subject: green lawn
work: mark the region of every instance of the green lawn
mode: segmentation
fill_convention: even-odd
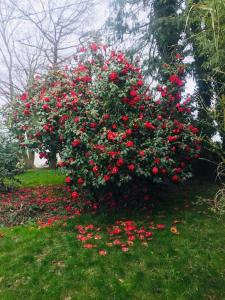
[[[100,213],[96,215],[81,215],[68,220],[63,224],[55,225],[51,227],[39,229],[35,223],[9,228],[0,228],[0,292],[0,299],[64,299],[110,299],[138,299],[163,299],[190,299],[197,300],[201,299],[220,300],[225,299],[225,221],[210,214],[206,208],[184,205],[184,200],[190,202],[195,200],[198,195],[209,197],[213,195],[216,189],[216,185],[203,183],[194,184],[173,194],[166,195],[165,203],[155,208],[150,216],[138,211],[129,212],[124,211],[119,214]],[[108,233],[104,229],[115,221],[122,218],[133,219],[140,225],[146,225],[151,221],[156,224],[161,223],[166,225],[165,230],[154,230],[153,238],[146,246],[138,242],[126,252],[122,252],[116,247],[106,248],[105,244],[108,238]],[[77,232],[75,228],[79,224],[93,224],[102,228],[101,232],[102,240],[98,241],[99,245],[98,249],[84,249],[81,244],[76,238]],[[30,171],[22,176],[23,184],[29,186],[36,184],[55,184],[63,181],[63,177],[59,175],[55,179],[55,173],[46,170]],[[183,222],[176,225],[180,235],[170,233],[170,228],[175,219]],[[107,256],[99,256],[98,251],[99,247],[107,250]]]
[[[33,169],[27,171],[19,176],[18,177],[21,181],[21,186],[25,187],[29,187],[45,185],[53,185],[62,184],[64,181],[65,177],[59,170],[41,169]]]

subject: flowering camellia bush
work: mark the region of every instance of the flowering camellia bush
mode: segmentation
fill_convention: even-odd
[[[25,123],[22,129],[27,132],[28,140],[34,137],[45,153],[50,141],[49,134],[59,145],[58,150],[62,159],[59,165],[66,171],[67,175],[66,179],[73,198],[78,198],[83,191],[101,190],[103,187],[111,190],[116,187],[124,187],[143,182],[152,183],[161,183],[170,181],[174,183],[182,182],[191,176],[190,167],[190,162],[199,156],[200,148],[200,141],[197,128],[193,126],[189,97],[183,99],[182,94],[185,84],[185,67],[180,56],[176,55],[176,62],[174,66],[164,65],[163,84],[158,86],[157,96],[153,99],[148,88],[145,83],[139,67],[134,65],[120,52],[112,51],[108,54],[105,47],[92,44],[87,49],[83,47],[76,57],[75,66],[70,66],[62,73],[58,79],[49,86],[42,87],[35,99],[29,96],[29,101],[20,97],[20,101],[28,108],[23,112],[25,120],[29,120],[35,111],[39,123],[42,127],[30,135],[31,128],[27,128]],[[46,140],[43,138],[47,132]]]
[[[68,118],[65,123],[64,137],[66,142],[62,154],[63,161],[61,165],[65,168],[68,174],[66,181],[71,187],[73,197],[77,199],[80,190],[85,188],[98,189],[103,186],[123,186],[130,182],[144,181],[148,180],[153,183],[161,183],[170,180],[175,183],[182,182],[191,176],[190,169],[190,161],[194,158],[198,157],[200,149],[200,141],[197,136],[198,130],[191,124],[192,120],[191,113],[189,106],[190,98],[182,100],[182,92],[184,88],[185,69],[179,56],[177,56],[177,64],[174,69],[164,64],[164,76],[163,81],[167,84],[158,87],[159,95],[158,99],[153,99],[144,83],[140,68],[131,64],[122,53],[116,53],[112,51],[108,56],[102,48],[92,49],[79,56],[80,63],[74,70],[75,82],[87,85],[86,95],[78,96],[74,118]]]
[[[63,127],[66,120],[71,111],[73,103],[69,104],[68,99],[73,100],[73,84],[70,80],[65,71],[56,70],[52,69],[44,78],[38,77],[32,87],[26,92],[16,99],[15,103],[13,106],[13,124],[12,129],[16,134],[22,146],[38,151],[40,158],[44,158],[48,160],[50,167],[55,168],[56,166],[56,154],[61,152],[63,136],[59,132],[59,128]]]

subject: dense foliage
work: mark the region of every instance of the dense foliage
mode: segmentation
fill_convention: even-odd
[[[222,0],[213,1],[207,0],[192,0],[189,4],[187,15],[187,30],[193,46],[193,52],[195,60],[194,64],[197,81],[199,88],[199,96],[205,106],[202,113],[200,111],[200,120],[202,115],[210,126],[215,128],[215,131],[219,133],[222,139],[223,145],[223,153],[225,150],[225,73],[225,54],[224,50],[225,44],[224,32],[225,28],[225,2]],[[209,130],[206,125],[202,125],[206,128],[205,132],[209,137]]]
[[[177,51],[180,53],[183,48],[180,42],[182,39],[181,35],[184,28],[184,21],[185,19],[182,13],[184,9],[182,1],[174,0],[112,0],[110,3],[110,14],[104,27],[105,32],[108,39],[108,43],[113,44],[122,44],[126,50],[126,54],[132,57],[138,54],[142,60],[144,74],[151,77],[156,76],[158,79],[162,62],[171,64]]]
[[[33,85],[30,90],[24,93],[17,99],[12,108],[12,116],[13,118],[12,129],[20,140],[21,146],[26,147],[39,152],[40,158],[46,158],[51,168],[56,168],[56,154],[61,152],[62,148],[62,137],[60,136],[59,129],[65,121],[66,116],[63,113],[62,106],[63,108],[63,103],[67,101],[68,96],[72,90],[72,84],[67,78],[65,73],[57,69],[53,69],[44,78],[37,77]],[[66,107],[67,110],[72,107]]]
[[[15,181],[16,181],[15,176],[21,172],[23,170],[23,166],[18,156],[18,144],[17,144],[9,137],[8,137],[1,133],[0,138],[0,187],[0,191],[6,191],[10,189]]]
[[[27,137],[26,144],[40,148],[42,157],[48,157],[49,144],[52,138],[60,145],[58,150],[62,159],[59,165],[67,171],[66,181],[70,186],[73,198],[78,198],[79,190],[96,189],[112,185],[121,186],[141,180],[154,183],[160,183],[170,181],[176,183],[184,181],[191,176],[190,169],[190,161],[199,156],[200,148],[200,141],[197,135],[198,129],[193,126],[192,121],[191,110],[189,106],[190,98],[183,98],[185,71],[181,56],[176,55],[176,64],[172,67],[165,64],[163,70],[163,85],[159,85],[157,98],[153,99],[148,88],[145,84],[139,67],[130,63],[123,53],[113,51],[109,52],[105,48],[92,43],[88,49],[84,48],[77,54],[74,66],[67,66],[65,70],[57,73],[57,77],[52,77],[51,84],[45,85],[43,93],[43,84],[47,80],[41,80],[41,93],[32,94],[27,93],[18,99],[17,111],[14,115],[20,139],[24,143],[25,132]]]

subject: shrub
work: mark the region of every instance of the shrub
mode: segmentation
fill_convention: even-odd
[[[198,136],[198,130],[193,124],[190,106],[190,97],[184,98],[183,93],[184,89],[185,67],[180,56],[176,55],[176,62],[174,66],[164,65],[163,84],[159,85],[157,95],[153,98],[145,83],[139,67],[133,64],[120,52],[113,51],[109,52],[105,48],[92,43],[87,49],[83,48],[77,55],[74,67],[70,65],[63,71],[57,71],[57,76],[51,78],[51,85],[44,80],[37,84],[37,92],[31,92],[20,97],[17,111],[14,116],[17,129],[19,123],[19,137],[24,144],[24,133],[26,133],[27,139],[25,143],[37,148],[47,156],[47,151],[51,151],[50,146],[51,142],[59,145],[58,150],[62,159],[60,165],[67,173],[66,183],[67,182],[73,198],[78,198],[81,191],[87,190],[91,191],[103,188],[111,189],[117,187],[124,187],[135,182],[160,183],[170,182],[177,183],[185,181],[191,176],[190,167],[190,162],[199,156],[200,148],[200,140]]]
[[[38,77],[32,87],[26,92],[17,98],[12,108],[12,114],[13,122],[12,129],[19,140],[22,147],[31,149],[40,153],[39,154],[40,158],[46,158],[51,168],[56,168],[56,154],[61,152],[62,148],[62,138],[59,133],[59,129],[64,123],[67,116],[63,114],[62,105],[67,102],[68,95],[73,89],[72,84],[65,73],[57,69],[52,69],[44,78]],[[66,107],[66,113],[69,113],[71,107]]]
[[[14,183],[18,181],[19,180],[16,180],[15,176],[23,171],[23,164],[21,160],[19,159],[18,154],[18,144],[9,137],[1,134],[0,137],[0,154],[1,152],[0,159],[0,191],[8,191],[12,187]]]
[[[178,55],[176,65],[172,67],[164,65],[163,85],[158,86],[158,96],[155,100],[151,96],[148,88],[144,83],[140,68],[131,64],[122,53],[113,51],[108,55],[101,49],[87,51],[79,57],[80,64],[73,71],[74,81],[78,85],[85,85],[86,89],[82,94],[82,98],[78,96],[75,108],[66,122],[62,132],[65,142],[62,154],[62,164],[68,175],[66,181],[70,185],[73,197],[78,198],[80,191],[87,189],[91,190],[103,187],[122,186],[139,181],[144,181],[150,183],[161,183],[170,181],[174,183],[183,182],[191,176],[190,167],[190,162],[199,156],[200,148],[200,140],[197,136],[198,130],[193,124],[190,106],[190,98],[182,99],[182,93],[184,89],[185,68],[180,57]]]

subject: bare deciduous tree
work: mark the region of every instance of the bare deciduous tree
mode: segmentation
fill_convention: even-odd
[[[87,31],[90,24],[90,20],[94,21],[93,12],[97,4],[97,0],[37,0],[39,1],[25,0],[21,1],[15,0],[0,0],[0,39],[1,43],[0,52],[0,64],[1,68],[0,75],[0,103],[10,103],[18,92],[22,91],[32,84],[35,73],[43,72],[47,69],[49,64],[55,67],[72,55],[76,47],[79,43],[79,38]]]
[[[23,47],[17,42],[17,38],[21,35],[27,34],[23,31],[23,27],[20,21],[16,18],[15,9],[4,0],[0,0],[0,39],[1,43],[0,52],[0,65],[1,69],[0,76],[0,104],[5,103],[10,103],[18,92],[22,92],[29,84],[34,75],[38,70],[43,63],[40,50],[32,49],[32,51],[27,47]],[[39,43],[40,47],[44,43],[43,39],[39,38]]]
[[[11,21],[13,15],[13,11],[12,7],[8,7],[4,1],[0,1],[0,36],[1,40],[0,55],[1,70],[0,85],[0,94],[6,98],[12,100],[14,93],[13,70],[14,59],[13,58],[13,36],[15,31],[18,25],[14,22],[14,26]]]
[[[26,38],[20,40],[20,43],[25,46],[39,49],[42,53],[53,66],[59,64],[65,60],[66,56],[70,55],[75,48],[79,38],[87,29],[89,23],[90,14],[93,13],[93,10],[98,1],[94,0],[66,0],[62,1],[54,0],[39,0],[34,2],[31,0],[24,1],[24,5],[22,6],[15,0],[10,0],[11,5],[15,7],[17,11],[17,17],[23,20],[33,28],[33,32],[42,36],[44,40],[44,45],[39,45],[38,43],[34,43],[30,40]],[[93,21],[93,14],[92,19]]]

